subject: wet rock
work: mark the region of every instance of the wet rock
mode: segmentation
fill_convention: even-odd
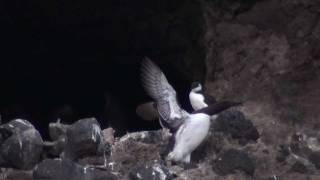
[[[76,159],[86,156],[99,154],[103,154],[105,144],[99,123],[97,121],[95,118],[85,118],[87,119],[82,119],[69,126],[67,129],[67,141],[65,149],[63,153],[63,158]]]
[[[213,127],[213,131],[218,132],[222,132],[225,134],[229,134],[233,138],[239,139],[240,144],[245,144],[249,141],[251,140],[256,141],[259,137],[259,133],[250,120],[246,119],[243,113],[239,111],[235,110],[227,110],[229,111],[222,112],[214,122],[212,126]]]
[[[59,180],[63,179],[74,180],[97,180],[108,179],[113,180],[117,179],[117,177],[109,172],[92,168],[82,166],[75,163],[70,160],[66,159],[64,160],[58,159],[54,160],[50,159],[45,159],[45,160],[38,164],[36,168],[34,169],[33,176],[34,180]]]
[[[173,176],[169,171],[169,169],[165,166],[157,163],[151,166],[144,166],[138,167],[130,172],[129,176],[131,180],[147,180],[151,179],[156,180],[168,180],[173,178]]]
[[[249,156],[246,152],[237,150],[235,149],[230,149],[218,155],[217,159],[213,162],[213,167],[215,172],[222,175],[230,174],[235,172],[235,170],[241,170],[249,174],[253,174],[255,170],[255,166],[254,162]]]
[[[19,119],[15,119],[6,124],[0,126],[0,131],[2,139],[2,142],[0,147],[1,165],[4,166],[12,167],[20,169],[30,169],[34,167],[39,161],[43,150],[43,141],[40,134],[34,127],[31,123],[25,120]]]

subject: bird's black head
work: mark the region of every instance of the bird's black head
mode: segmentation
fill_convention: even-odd
[[[192,82],[191,86],[191,90],[195,92],[199,92],[202,91],[202,86],[200,82],[196,81]]]

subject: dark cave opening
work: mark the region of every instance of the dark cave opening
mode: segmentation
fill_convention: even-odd
[[[179,95],[182,106],[189,110],[190,106],[187,97],[191,82],[195,76],[184,62],[187,54],[196,54],[192,59],[201,59],[203,53],[198,42],[201,34],[201,7],[197,1],[156,1],[152,2],[145,0],[135,2],[127,0],[119,1],[97,1],[93,2],[81,1],[76,2],[66,1],[45,2],[41,1],[14,1],[4,0],[0,4],[1,40],[2,49],[0,67],[1,90],[0,95],[0,112],[3,123],[15,118],[24,118],[32,122],[46,138],[48,122],[56,121],[59,117],[63,122],[71,123],[81,118],[95,116],[104,128],[110,125],[110,119],[120,126],[119,135],[129,131],[156,129],[160,127],[157,122],[145,122],[135,115],[135,109],[138,104],[150,100],[143,90],[140,84],[140,60],[147,55],[158,63],[174,86]],[[203,68],[201,62],[191,61],[190,67]]]

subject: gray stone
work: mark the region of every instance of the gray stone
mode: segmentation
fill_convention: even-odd
[[[217,159],[214,161],[213,165],[214,171],[218,173],[223,175],[235,173],[235,170],[241,170],[247,173],[252,175],[253,174],[255,170],[255,166],[254,161],[250,158],[246,152],[237,150],[235,149],[230,149],[218,155]]]
[[[34,167],[39,161],[43,150],[43,141],[40,134],[34,127],[32,124],[25,120],[17,119],[5,124],[0,127],[0,132],[4,138],[2,143],[0,147],[0,154],[2,162],[0,163],[4,166],[14,167],[20,169],[30,169]]]
[[[76,159],[87,156],[91,155],[95,155],[99,154],[102,155],[105,147],[105,144],[100,126],[98,122],[95,118],[85,118],[87,119],[82,119],[69,126],[67,129],[67,141],[64,152],[63,153],[63,158]]]
[[[105,171],[88,167],[85,167],[75,163],[70,160],[66,159],[63,160],[59,159],[54,160],[50,159],[45,159],[45,160],[38,164],[36,168],[34,169],[33,176],[34,180],[63,180],[61,179],[70,180],[100,180],[105,179],[116,180],[117,178],[116,176],[112,174],[108,171]]]

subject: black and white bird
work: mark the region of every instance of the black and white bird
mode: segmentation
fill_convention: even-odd
[[[194,111],[207,107],[216,103],[217,103],[216,99],[212,96],[204,92],[202,86],[200,82],[194,81],[196,82],[192,82],[191,87],[191,89],[189,95],[189,100],[192,107]],[[136,110],[136,114],[144,120],[148,121],[152,121],[158,119],[159,115],[156,109],[155,105],[156,104],[152,101],[144,103],[143,103],[137,106]],[[213,119],[218,116],[214,115],[211,119],[213,120]]]
[[[176,92],[168,82],[167,79],[161,69],[149,59],[145,58],[142,63],[141,72],[142,70],[142,83],[147,93],[152,97],[155,102],[155,105],[160,117],[161,124],[170,129],[173,134],[174,142],[173,150],[168,155],[168,160],[179,162],[190,163],[191,154],[202,142],[208,134],[210,126],[210,116],[218,113],[232,106],[238,105],[239,103],[228,102],[218,103],[190,113],[181,108],[177,100]]]
[[[191,86],[191,90],[189,94],[189,99],[192,107],[195,111],[209,106],[210,105],[217,103],[216,99],[212,96],[205,93],[204,92],[202,86],[200,82],[193,82]]]

